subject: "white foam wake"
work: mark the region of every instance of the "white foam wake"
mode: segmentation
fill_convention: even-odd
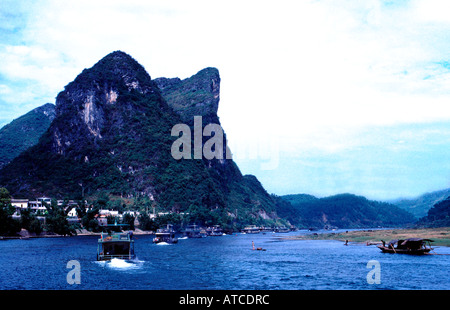
[[[159,245],[172,245],[166,242],[160,242],[156,244]]]

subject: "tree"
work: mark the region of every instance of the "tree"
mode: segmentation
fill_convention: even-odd
[[[20,225],[19,221],[12,219],[12,215],[14,212],[14,208],[11,204],[11,197],[8,190],[2,187],[0,190],[0,235],[13,235],[20,231]]]
[[[125,214],[124,214],[122,219],[122,223],[125,224],[129,225],[128,228],[128,229],[133,230],[135,229],[134,223],[135,217],[128,213],[127,213]]]
[[[109,203],[109,198],[108,194],[102,191],[103,192],[100,192],[98,196],[96,201],[94,203],[94,208],[103,209],[107,209],[107,207]]]
[[[138,215],[139,227],[140,229],[150,231],[156,231],[157,227],[154,221],[151,219],[150,218],[148,214],[144,212],[141,212],[139,216]]]
[[[36,233],[38,236],[43,230],[43,226],[40,220],[38,219],[36,215],[31,212],[30,209],[24,209],[26,210],[21,210],[21,214],[20,223],[21,227],[27,230],[32,233]]]
[[[27,230],[29,230],[31,223],[33,214],[32,216],[30,209],[22,209],[20,212],[20,221],[21,227]]]
[[[31,221],[30,224],[29,231],[38,235],[43,231],[43,226],[40,220],[35,216],[33,216]]]
[[[93,231],[96,232],[100,230],[100,227],[97,220],[96,219],[96,215],[98,215],[99,211],[99,207],[94,207],[86,211],[85,208],[81,208],[79,206],[77,209],[77,213],[78,213],[81,219],[81,223],[83,227],[84,228],[89,231]]]
[[[67,219],[67,215],[64,210],[64,206],[59,207],[56,201],[52,199],[51,205],[47,206],[48,214],[46,218],[46,230],[63,236],[77,234],[74,226],[69,224]]]

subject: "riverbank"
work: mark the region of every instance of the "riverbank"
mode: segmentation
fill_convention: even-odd
[[[24,229],[22,229],[17,235],[13,236],[0,236],[0,240],[19,239],[42,238],[57,238],[66,237],[89,236],[100,236],[101,232],[92,232],[85,229],[77,229],[75,235],[65,235],[67,236],[51,233],[43,232],[39,234],[31,233]],[[137,228],[133,229],[133,234],[137,236],[142,235],[152,235],[155,233],[151,231],[144,231]]]
[[[101,232],[92,232],[85,229],[77,229],[77,235],[75,236],[100,236]],[[155,233],[152,231],[144,231],[140,229],[136,228],[133,230],[133,235],[152,235]]]
[[[388,241],[395,239],[420,238],[429,239],[435,241],[431,244],[438,246],[450,246],[450,227],[442,227],[440,228],[403,229],[370,230],[361,230],[336,233],[331,232],[323,233],[303,234],[305,235],[290,236],[282,239],[289,240],[334,240],[365,243],[379,243],[381,240]]]

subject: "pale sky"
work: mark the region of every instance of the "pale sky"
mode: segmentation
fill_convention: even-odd
[[[426,192],[450,187],[450,2],[443,0],[377,1],[373,0],[259,1],[136,1],[60,1],[20,1],[0,0],[0,126],[47,102],[54,103],[56,95],[83,70],[114,50],[121,50],[129,54],[144,66],[151,77],[175,77],[186,78],[206,67],[218,67],[221,77],[221,100],[219,106],[219,116],[237,163],[243,174],[255,174],[270,194],[306,193],[323,196],[345,192],[353,193],[376,199],[388,199],[417,196]]]

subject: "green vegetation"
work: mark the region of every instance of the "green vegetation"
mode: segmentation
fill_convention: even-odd
[[[183,122],[192,126],[193,117],[197,115],[201,115],[206,118],[208,122],[213,122],[218,123],[212,118],[216,118],[219,100],[220,80],[219,71],[215,68],[205,68],[193,76],[183,80],[176,78],[169,79],[165,78],[159,78],[155,80],[165,99],[173,110],[179,114]]]
[[[20,225],[19,221],[13,219],[12,216],[14,212],[14,208],[11,204],[11,196],[6,188],[0,188],[0,235],[13,235],[20,231]]]
[[[396,205],[401,208],[406,210],[414,215],[418,219],[426,216],[428,211],[437,203],[441,201],[450,196],[450,188],[446,189],[429,193],[424,194],[414,199],[404,199],[393,202]]]
[[[28,148],[36,144],[41,136],[48,128],[55,115],[55,106],[49,103],[37,108],[14,120],[0,129],[0,169]]]
[[[28,209],[24,210],[21,210],[20,219],[20,227],[27,230],[29,232],[38,235],[42,233],[44,229],[44,226],[34,213],[30,213],[32,212]]]
[[[63,236],[76,234],[75,226],[69,224],[67,219],[67,215],[65,211],[65,206],[58,206],[55,200],[52,200],[51,204],[46,206],[48,213],[46,217],[46,223],[45,227],[47,232],[51,232]]]
[[[435,204],[428,212],[427,216],[423,217],[417,224],[418,227],[450,227],[450,196],[445,199]]]

